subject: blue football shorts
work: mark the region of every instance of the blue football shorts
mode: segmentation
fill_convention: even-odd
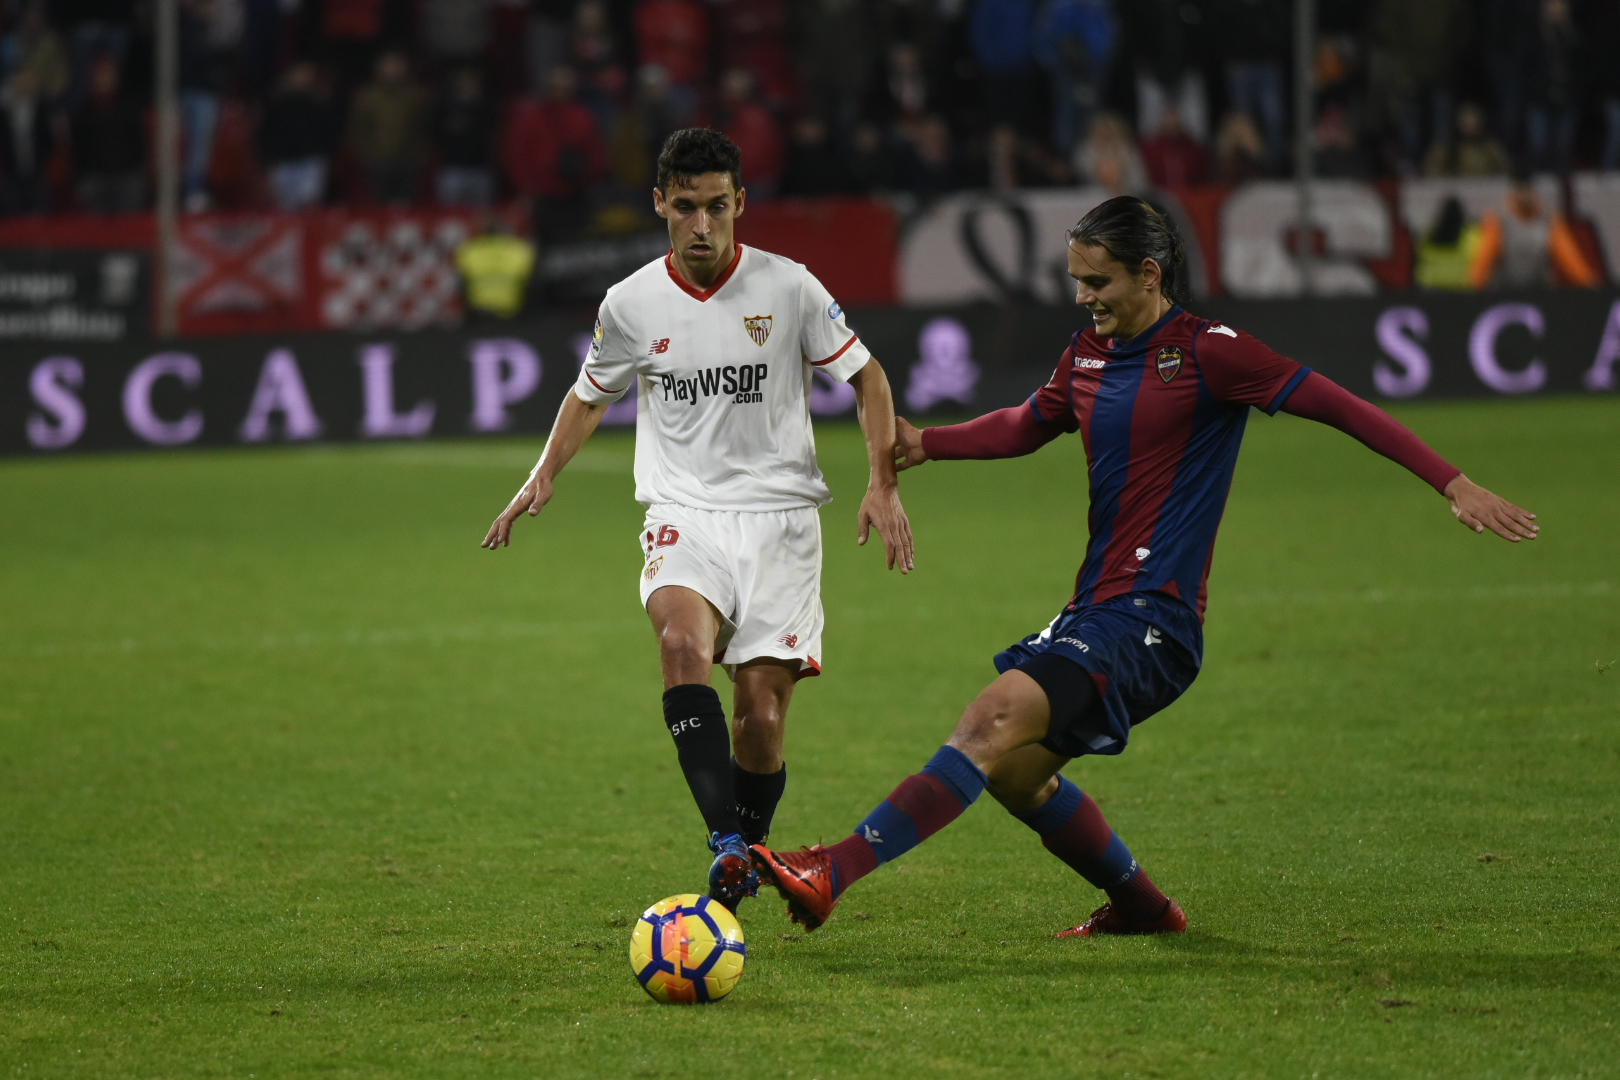
[[[1118,596],[1094,605],[1060,613],[1047,628],[1020,641],[994,657],[996,671],[1002,674],[1041,654],[1054,654],[1072,661],[1089,674],[1097,693],[1092,705],[1058,731],[1056,723],[1041,744],[1061,756],[1076,757],[1087,754],[1116,755],[1124,750],[1132,727],[1169,706],[1192,684],[1201,667],[1203,643],[1201,624],[1195,612],[1177,600],[1159,593],[1137,593]]]

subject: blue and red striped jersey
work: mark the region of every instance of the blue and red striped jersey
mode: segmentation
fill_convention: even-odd
[[[1150,329],[1128,341],[1099,340],[1091,327],[1075,335],[1050,381],[1028,400],[1038,422],[1081,434],[1089,463],[1090,536],[1070,610],[1131,592],[1160,591],[1190,605],[1203,617],[1216,535],[1228,496],[1250,406],[1274,415],[1311,370],[1273,351],[1248,334],[1174,307]]]

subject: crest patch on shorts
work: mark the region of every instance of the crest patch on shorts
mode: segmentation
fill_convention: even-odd
[[[649,562],[644,572],[644,578],[649,581],[654,579],[658,574],[664,562],[664,556],[659,556]]]
[[[1156,361],[1157,370],[1162,380],[1166,383],[1171,382],[1180,370],[1183,359],[1183,354],[1181,348],[1177,346],[1167,346],[1160,349],[1157,354]]]
[[[753,341],[758,345],[763,347],[771,333],[774,317],[773,315],[744,317],[743,321],[745,329]]]

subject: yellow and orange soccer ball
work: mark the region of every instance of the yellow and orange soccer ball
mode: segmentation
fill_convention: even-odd
[[[711,897],[683,893],[663,900],[643,911],[632,932],[629,950],[631,968],[642,987],[657,1001],[668,1004],[706,1004],[722,999],[734,989],[743,974],[746,952],[743,930],[732,913]]]

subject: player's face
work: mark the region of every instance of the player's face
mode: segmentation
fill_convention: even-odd
[[[1068,269],[1077,286],[1076,304],[1090,309],[1098,337],[1129,338],[1150,327],[1163,311],[1158,288],[1160,276],[1158,265],[1153,259],[1145,260],[1140,272],[1133,273],[1101,246],[1071,243],[1068,249]]]
[[[716,266],[728,258],[733,242],[735,218],[743,213],[746,191],[733,189],[730,173],[714,172],[697,175],[687,186],[672,183],[670,192],[654,189],[656,212],[668,221],[672,246],[683,263],[695,270]]]

